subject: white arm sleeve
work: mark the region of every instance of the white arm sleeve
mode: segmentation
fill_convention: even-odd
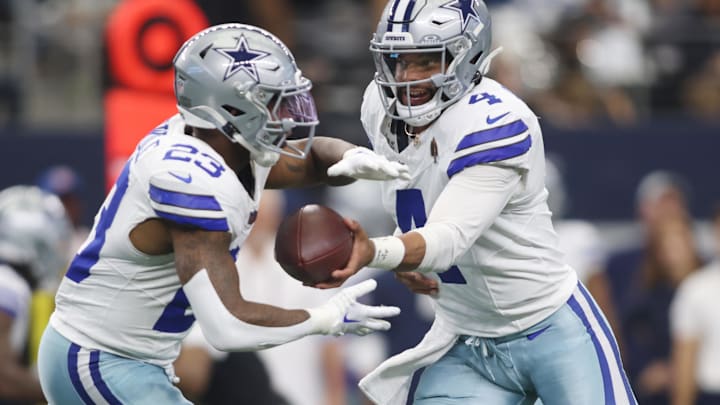
[[[425,226],[414,231],[422,235],[426,243],[425,255],[417,270],[422,272],[441,271],[448,269],[457,258],[464,254],[483,232],[494,222],[509,200],[521,178],[521,174],[516,169],[489,165],[477,165],[464,170],[452,178],[435,203]]]
[[[305,336],[319,332],[312,317],[302,323],[285,327],[268,327],[253,325],[242,321],[229,312],[223,303],[212,285],[206,270],[202,269],[198,272],[184,285],[183,289],[206,338],[210,344],[218,350],[227,351],[253,351],[275,346],[295,340]]]

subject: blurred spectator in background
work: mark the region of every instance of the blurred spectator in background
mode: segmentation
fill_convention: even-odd
[[[716,50],[711,56],[706,63],[702,65],[700,71],[695,75],[685,80],[684,84],[683,93],[684,104],[688,114],[693,117],[706,121],[720,122],[720,51]]]
[[[718,292],[720,292],[720,213],[720,206],[717,207],[712,220],[715,245],[715,256],[713,261],[687,277],[681,284],[672,302],[670,316],[673,346],[672,351],[673,383],[672,405],[711,405],[720,404],[720,330],[720,316],[718,316]]]
[[[221,353],[204,343],[197,326],[183,345],[183,351],[175,366],[183,388],[195,392],[206,392],[201,402],[207,405],[227,404],[308,405],[343,405],[347,403],[342,340],[324,336],[308,336],[292,342],[255,353]],[[283,217],[284,197],[281,191],[265,190],[262,196],[255,225],[237,257],[236,263],[240,274],[242,295],[247,299],[259,302],[272,302],[276,305],[289,308],[320,305],[334,292],[306,287],[286,274],[274,259],[274,241],[277,228]],[[224,375],[231,377],[231,382],[225,381],[221,384],[215,380]],[[198,373],[198,365],[205,365],[202,372]],[[208,395],[212,395],[215,400],[209,400]],[[224,402],[217,401],[224,397]]]
[[[25,186],[13,186],[0,192],[0,405],[32,404],[45,400],[39,382],[31,365],[35,350],[29,343],[30,332],[35,319],[32,310],[32,296],[36,290],[53,291],[65,263],[65,243],[70,231],[70,225],[61,203],[54,195],[46,193],[35,187]]]
[[[211,25],[239,22],[258,26],[272,32],[290,48],[294,50],[295,37],[292,23],[295,19],[295,13],[292,6],[292,0],[230,1],[218,0],[195,0],[205,13]]]
[[[570,128],[583,127],[600,122],[627,125],[636,123],[639,118],[636,90],[648,84],[647,67],[643,53],[641,33],[649,12],[642,2],[632,0],[619,3],[597,0],[556,1],[516,0],[506,4],[494,12],[496,22],[493,26],[496,43],[507,48],[497,59],[492,74],[528,101],[538,114],[554,126]]]
[[[653,172],[645,177],[638,186],[637,201],[638,214],[644,232],[642,245],[611,255],[606,268],[614,307],[617,311],[624,358],[631,384],[635,390],[639,403],[646,405],[668,405],[672,372],[670,366],[670,344],[669,307],[677,287],[688,274],[700,266],[702,261],[695,242],[691,220],[687,207],[685,182],[677,175],[665,172]]]
[[[706,76],[708,72],[704,72],[712,63],[710,61],[720,45],[720,3],[716,0],[653,0],[653,24],[648,36],[646,47],[654,70],[653,85],[649,89],[649,101],[657,115],[682,111],[684,109],[691,109],[693,105],[705,111],[706,106],[698,105],[691,99],[699,95],[683,97],[683,88],[686,81],[696,82],[695,76]],[[694,116],[702,111],[693,111]],[[688,102],[692,105],[682,105]],[[701,91],[699,87],[694,91]]]
[[[73,229],[70,242],[68,245],[68,259],[71,259],[75,254],[80,246],[86,239],[90,230],[84,223],[85,208],[82,194],[84,190],[84,179],[78,172],[69,166],[65,165],[57,165],[45,169],[38,177],[36,181],[36,185],[45,191],[56,195],[59,197],[71,221]]]
[[[506,47],[504,54],[496,59],[493,75],[507,85],[552,124],[562,127],[585,126],[596,120],[627,124],[644,119],[680,113],[687,109],[686,80],[698,75],[720,44],[720,7],[717,0],[488,0],[488,4],[498,23],[494,27],[497,44]],[[77,126],[102,125],[102,33],[104,18],[120,0],[56,0],[48,1],[0,0],[0,55],[0,126]],[[364,48],[384,3],[380,0],[273,0],[229,2],[220,0],[194,0],[204,11],[211,23],[236,22],[255,24],[276,33],[295,53],[307,76],[317,84],[315,97],[323,114],[321,127],[350,138],[364,139],[351,125],[356,120],[344,116],[356,112],[361,89],[373,65]],[[508,81],[506,76],[515,76],[516,82]]]

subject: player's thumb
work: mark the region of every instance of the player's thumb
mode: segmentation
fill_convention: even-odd
[[[341,160],[328,168],[327,171],[327,175],[332,177],[346,175],[348,172],[347,162]]]

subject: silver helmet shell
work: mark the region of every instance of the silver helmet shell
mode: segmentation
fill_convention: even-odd
[[[53,290],[68,262],[69,244],[72,230],[71,223],[59,198],[53,194],[45,192],[37,187],[20,185],[10,187],[0,191],[0,260],[16,265],[28,266],[32,276],[41,288]]]
[[[312,82],[303,76],[288,48],[276,37],[263,29],[243,24],[223,24],[208,28],[192,37],[183,45],[174,58],[175,76],[174,86],[178,109],[188,125],[201,128],[214,128],[220,130],[233,141],[239,143],[249,150],[254,161],[264,166],[272,166],[282,153],[303,159],[308,152],[318,121],[314,101],[310,92]],[[304,150],[283,148],[288,137],[309,139]]]
[[[387,113],[393,118],[403,120],[414,126],[427,125],[439,116],[443,109],[460,99],[471,89],[476,78],[485,73],[491,41],[491,21],[486,5],[480,0],[390,0],[386,6],[370,45],[376,68],[375,82],[380,88],[381,97]],[[442,71],[426,79],[410,81],[397,81],[395,74],[395,66],[399,57],[408,53],[440,53]],[[409,101],[411,87],[430,82],[437,90],[430,100],[420,105],[406,105],[401,102],[400,92],[406,92]]]

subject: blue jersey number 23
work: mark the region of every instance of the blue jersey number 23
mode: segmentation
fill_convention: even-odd
[[[427,220],[424,201],[421,190],[417,189],[396,190],[396,212],[398,225],[404,233],[409,232],[412,228],[413,220],[417,229],[424,226]],[[457,266],[454,265],[446,271],[438,274],[443,283],[452,284],[468,284]]]

